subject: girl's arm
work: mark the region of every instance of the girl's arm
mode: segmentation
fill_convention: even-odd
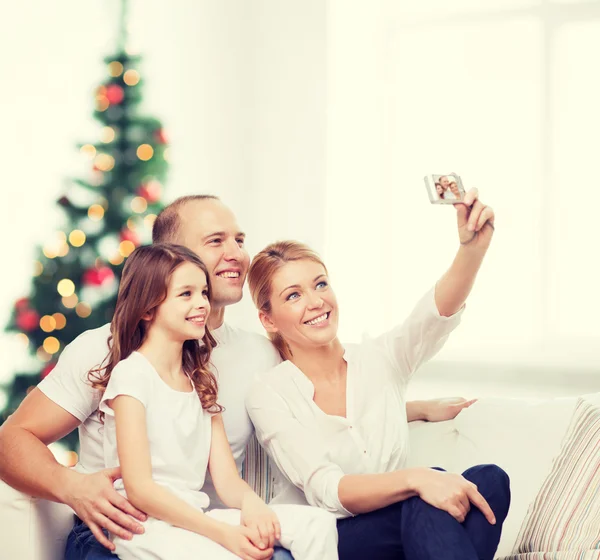
[[[163,520],[171,524],[203,535],[217,542],[222,542],[227,525],[207,516],[202,512],[177,497],[166,488],[154,482],[152,475],[151,458],[146,425],[146,410],[143,404],[135,398],[127,395],[120,395],[106,403],[113,409],[115,417],[118,455],[124,485],[129,501],[150,516]]]
[[[150,448],[147,435],[145,406],[133,396],[120,395],[106,403],[114,410],[117,438],[117,447],[122,476],[129,501],[150,516],[163,520],[172,525],[192,531],[213,540],[244,560],[268,560],[274,551],[270,548],[259,549],[253,542],[258,539],[255,531],[246,527],[231,525],[215,520],[177,497],[166,488],[154,482],[152,477]]]
[[[273,547],[274,541],[281,538],[281,530],[279,522],[275,514],[239,475],[226,434],[221,414],[217,414],[212,417],[212,433],[209,469],[217,494],[225,505],[241,510],[241,523],[253,531],[252,542],[262,550]]]
[[[450,268],[438,282],[435,291],[435,302],[440,314],[445,317],[450,317],[461,309],[472,289],[475,279],[493,237],[495,214],[489,206],[485,206],[478,198],[478,189],[472,189],[465,195],[463,203],[456,204],[459,239],[461,244],[457,254]]]

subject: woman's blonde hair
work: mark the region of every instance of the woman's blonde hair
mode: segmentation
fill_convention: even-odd
[[[250,267],[248,275],[248,283],[252,299],[257,309],[267,314],[271,313],[272,309],[271,305],[272,283],[274,275],[287,263],[302,260],[308,260],[321,264],[327,273],[327,268],[318,254],[306,245],[296,241],[280,241],[271,244],[266,247],[255,256]],[[282,359],[287,360],[291,359],[292,353],[288,344],[279,333],[268,333],[269,337],[281,355]]]
[[[141,346],[153,321],[157,309],[167,296],[168,285],[173,272],[182,264],[188,262],[200,268],[206,276],[209,302],[211,297],[211,287],[207,268],[198,256],[186,247],[170,244],[156,244],[137,248],[128,258],[123,269],[114,316],[111,322],[111,334],[109,338],[109,352],[103,362],[88,373],[88,379],[94,388],[103,393],[106,389],[112,372],[118,363],[128,357]],[[217,402],[218,388],[216,378],[209,368],[210,354],[216,343],[207,327],[201,345],[198,340],[186,340],[183,345],[182,368],[190,378],[201,402],[203,408],[212,412],[220,412],[224,409]]]

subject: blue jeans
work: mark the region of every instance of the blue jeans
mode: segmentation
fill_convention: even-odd
[[[77,517],[75,523],[68,537],[66,545],[64,560],[116,560],[117,556],[100,544],[87,526]],[[272,558],[275,560],[294,560],[290,553],[285,549],[277,547]]]
[[[491,525],[476,506],[472,506],[463,523],[459,522],[446,512],[428,504],[417,496],[372,512],[338,520],[339,560],[407,560],[493,560],[501,535],[502,525],[508,513],[510,502],[510,485],[508,475],[496,465],[478,465],[462,473],[465,478],[477,485],[479,491],[488,502],[496,518],[496,525]]]

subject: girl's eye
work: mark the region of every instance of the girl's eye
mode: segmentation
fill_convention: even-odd
[[[202,293],[204,297],[208,298],[209,295],[208,290],[203,290],[203,292]]]
[[[316,287],[318,288],[322,287],[323,288],[328,286],[328,283],[326,281],[322,281],[318,283]]]
[[[192,293],[188,290],[184,292],[179,295],[182,296],[189,297],[191,294]]]
[[[299,293],[298,292],[294,292],[290,294],[286,297],[286,300],[294,300],[298,298],[299,297]]]

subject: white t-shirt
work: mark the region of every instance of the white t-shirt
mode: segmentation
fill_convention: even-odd
[[[80,335],[64,349],[55,368],[38,386],[45,395],[79,420],[80,457],[76,469],[81,472],[92,473],[104,468],[102,425],[98,418],[99,392],[93,389],[88,380],[88,372],[102,362],[108,353],[108,338],[110,334],[110,323],[98,328],[86,331]],[[219,383],[218,403],[225,407],[223,418],[227,434],[237,466],[240,472],[246,446],[253,431],[244,403],[245,396],[256,374],[269,370],[282,361],[279,354],[269,340],[263,336],[224,324],[211,332],[218,343],[211,356],[211,362]],[[211,482],[207,480],[205,490],[211,498],[213,505],[220,505]]]
[[[404,324],[378,337],[353,345],[346,345],[344,357],[347,363],[346,417],[325,414],[314,402],[314,385],[291,361],[285,361],[270,371],[258,375],[247,396],[246,403],[259,440],[280,471],[276,481],[276,498],[270,503],[293,503],[314,505],[330,511],[340,518],[352,515],[341,504],[338,494],[339,479],[348,474],[385,473],[403,468],[408,454],[408,433],[405,398],[408,381],[417,368],[441,349],[452,330],[459,324],[462,310],[450,318],[439,315],[432,290],[422,298]]]
[[[191,380],[187,391],[179,391],[172,388],[165,382],[144,355],[134,351],[129,357],[119,363],[113,370],[106,390],[100,404],[100,410],[105,413],[103,435],[104,464],[108,468],[119,466],[114,412],[105,402],[121,395],[131,396],[141,402],[146,410],[146,425],[152,465],[152,477],[155,482],[168,488],[200,509],[206,509],[209,505],[209,497],[201,490],[204,486],[210,452],[212,426],[211,421],[212,414],[203,409]],[[115,482],[115,490],[124,493],[124,482],[120,479]]]

